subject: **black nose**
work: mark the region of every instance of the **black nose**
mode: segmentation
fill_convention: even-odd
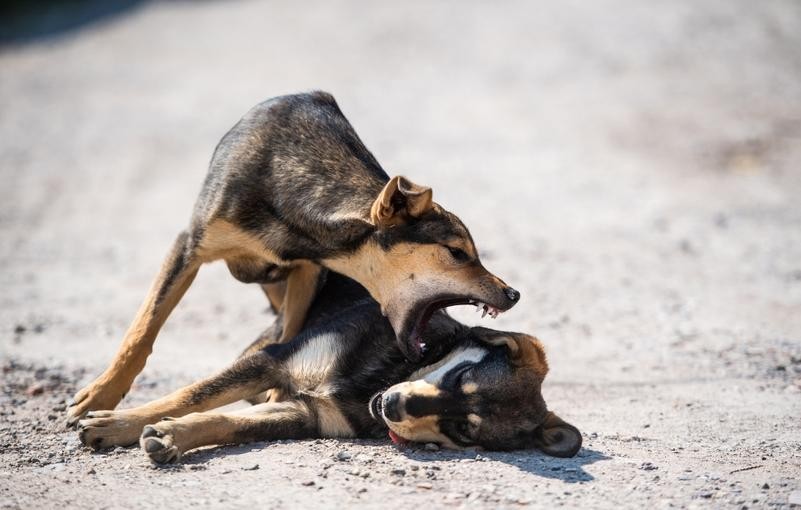
[[[384,417],[393,422],[397,422],[402,421],[398,407],[400,399],[400,393],[392,393],[384,396],[382,408]]]
[[[509,300],[513,302],[517,302],[519,300],[520,296],[520,292],[510,287],[507,287],[504,291]]]

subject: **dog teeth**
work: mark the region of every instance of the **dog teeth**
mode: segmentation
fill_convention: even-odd
[[[481,317],[483,318],[488,314],[494,319],[500,315],[501,311],[497,308],[488,304],[481,302],[472,302],[476,308],[476,312],[483,311]]]
[[[498,315],[502,312],[497,308],[488,304],[478,301],[470,301],[476,308],[476,312],[483,311],[481,316],[483,319],[486,315],[490,315],[494,320]]]

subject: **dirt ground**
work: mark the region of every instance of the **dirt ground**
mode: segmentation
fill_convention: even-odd
[[[388,507],[783,508],[801,504],[801,8],[797,1],[539,2],[263,2],[262,1],[130,3],[122,11],[47,35],[13,39],[0,46],[0,508],[301,508]],[[285,441],[202,450],[174,468],[153,468],[137,448],[93,453],[81,447],[75,432],[63,430],[64,400],[101,371],[110,359],[173,238],[186,224],[213,148],[222,135],[250,106],[269,96],[316,88],[330,91],[385,169],[433,186],[436,199],[466,220],[489,268],[523,292],[521,303],[491,326],[536,333],[547,347],[552,367],[544,389],[549,406],[584,432],[584,447],[575,459],[558,460],[533,452],[437,452],[396,448],[387,441]],[[206,266],[163,330],[149,363],[122,406],[136,405],[223,367],[272,320],[260,289],[236,282],[222,265]],[[467,311],[453,313],[471,323],[483,322]]]

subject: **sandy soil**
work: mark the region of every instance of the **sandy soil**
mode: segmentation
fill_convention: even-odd
[[[73,31],[0,47],[0,361],[0,508],[368,507],[497,507],[665,508],[690,507],[785,508],[801,501],[801,9],[796,1],[707,1],[609,2],[404,2],[404,7],[346,2],[184,2],[144,4]],[[187,457],[183,465],[158,470],[135,448],[95,454],[81,447],[74,432],[63,430],[64,400],[108,363],[175,234],[186,224],[212,150],[221,135],[252,105],[269,96],[313,88],[330,90],[385,169],[433,186],[436,198],[469,224],[487,266],[523,292],[522,303],[492,326],[536,333],[548,347],[552,368],[544,390],[550,406],[585,432],[585,446],[575,459],[555,460],[533,452],[430,452],[365,441],[297,441],[209,449]],[[148,366],[123,405],[136,405],[220,368],[272,320],[259,289],[236,283],[220,265],[205,268],[164,329]]]

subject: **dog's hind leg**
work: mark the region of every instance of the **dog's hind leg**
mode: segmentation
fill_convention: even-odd
[[[235,444],[269,440],[310,438],[319,436],[315,413],[307,403],[299,400],[284,401],[286,402],[260,404],[242,411],[227,413],[195,413],[173,420],[166,420],[144,427],[140,440],[140,445],[151,460],[157,463],[170,463],[178,461],[186,451],[203,446],[222,444]]]
[[[128,391],[135,377],[141,372],[152,349],[153,344],[160,328],[192,282],[201,264],[201,260],[197,257],[193,248],[191,238],[187,232],[182,232],[177,238],[149,292],[127,332],[119,349],[109,367],[96,379],[77,393],[67,411],[67,426],[73,426],[87,411],[103,409],[114,409]]]
[[[84,444],[97,449],[134,444],[138,439],[145,425],[156,422],[165,417],[180,417],[190,413],[206,411],[248,398],[273,387],[279,387],[287,383],[288,377],[272,357],[262,351],[238,359],[232,366],[214,376],[180,389],[164,397],[135,408],[115,411],[95,411],[87,413],[86,417],[79,421],[79,437]]]

